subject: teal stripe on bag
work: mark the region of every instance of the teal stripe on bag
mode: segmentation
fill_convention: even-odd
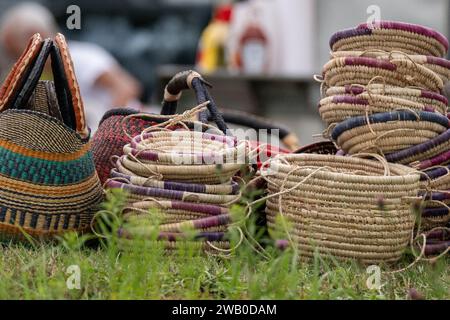
[[[30,157],[15,153],[7,149],[0,147],[0,173],[11,178],[23,181],[37,184],[54,185],[63,185],[77,183],[93,175],[95,171],[91,151],[77,159],[63,162],[46,160]]]

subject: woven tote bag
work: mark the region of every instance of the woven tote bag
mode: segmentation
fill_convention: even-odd
[[[67,45],[63,36],[59,33],[54,40],[42,39],[38,33],[31,38],[26,49],[6,79],[0,91],[0,178],[2,187],[0,191],[0,233],[2,239],[24,239],[24,232],[34,237],[45,239],[69,231],[84,231],[89,228],[92,218],[103,196],[102,189],[96,173],[90,149],[89,138],[89,131],[86,125],[83,106]],[[40,82],[39,78],[49,54],[51,55],[54,83]]]
[[[448,50],[448,40],[440,33],[432,29],[419,25],[407,23],[391,21],[380,21],[373,24],[363,23],[354,28],[339,31],[332,35],[329,44],[332,51],[362,51],[374,49],[381,49],[385,51],[393,51],[398,50],[409,54],[428,55],[439,57],[445,56]]]

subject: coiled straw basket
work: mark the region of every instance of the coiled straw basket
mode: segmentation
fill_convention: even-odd
[[[410,86],[415,86],[436,92],[441,92],[444,84],[441,78],[433,71],[421,65],[414,62],[410,59],[402,58],[381,59],[368,57],[349,56],[333,58],[324,65],[322,73],[325,82],[328,87],[335,86],[342,86],[356,84],[367,85],[376,77],[382,77],[386,85],[390,85],[403,87]]]
[[[428,55],[442,57],[446,54],[449,46],[448,41],[441,33],[426,27],[418,25],[400,22],[388,21],[380,21],[373,24],[364,23],[359,25],[355,28],[339,31],[332,36],[329,43],[332,51],[361,51],[375,49],[381,49],[387,51],[398,50],[410,54]]]
[[[227,130],[226,124],[213,102],[205,100],[207,96],[204,80],[196,73],[189,71],[177,74],[167,85],[162,114],[167,120],[161,123],[156,123],[144,129],[123,147],[123,154],[115,159],[115,167],[111,172],[111,178],[104,183],[107,188],[126,190],[129,194],[128,203],[123,216],[125,223],[118,234],[125,244],[140,238],[146,239],[156,246],[169,250],[189,243],[204,251],[229,252],[230,244],[227,234],[230,226],[235,222],[228,207],[240,199],[239,186],[233,179],[239,170],[249,164],[249,148],[246,142],[238,142],[236,138],[224,134]],[[178,99],[182,89],[193,86],[201,105],[180,115],[170,113],[176,109]],[[207,107],[219,129],[193,120]],[[197,129],[202,127],[213,129],[206,132]],[[194,123],[193,129],[187,123]],[[204,122],[207,118],[199,117]],[[156,230],[157,236],[152,235]]]
[[[347,85],[339,87],[331,87],[326,90],[325,97],[340,96],[346,96],[357,97],[362,99],[369,100],[371,96],[375,95],[401,99],[410,101],[425,106],[430,110],[441,113],[445,115],[447,112],[448,101],[446,97],[435,92],[411,87],[403,87],[389,86],[384,84],[380,84],[372,82],[369,86],[361,85]],[[396,107],[401,109],[401,106]]]
[[[413,112],[408,110],[383,113],[379,113],[368,116],[359,116],[348,119],[336,125],[332,131],[331,136],[344,151],[349,154],[354,154],[360,152],[373,152],[386,154],[405,149],[425,142],[436,137],[449,129],[449,121],[447,117],[435,113],[427,112]]]
[[[302,256],[312,257],[317,249],[320,254],[330,254],[339,259],[356,259],[366,263],[394,262],[400,258],[409,241],[414,223],[414,218],[410,206],[418,194],[420,175],[405,166],[387,163],[381,157],[377,156],[378,161],[351,157],[315,154],[291,154],[279,156],[270,161],[264,176],[268,183],[268,191],[266,212],[269,227],[275,234],[285,232],[293,245],[297,246]],[[284,217],[288,223],[280,223],[276,220],[278,216]]]
[[[319,111],[320,115],[326,124],[338,123],[353,117],[361,116],[367,114],[378,113],[382,113],[404,109],[412,110],[418,112],[422,111],[435,112],[442,115],[446,115],[446,109],[435,110],[432,106],[426,105],[400,98],[378,94],[362,94],[357,96],[345,95],[335,95],[321,99],[319,103]]]
[[[419,55],[409,55],[405,53],[397,51],[386,52],[382,50],[374,50],[358,51],[342,51],[332,52],[331,56],[335,58],[340,57],[367,57],[379,59],[384,60],[402,60],[406,59],[416,64],[423,66],[436,73],[442,80],[445,83],[450,80],[450,63],[447,59],[433,56]]]

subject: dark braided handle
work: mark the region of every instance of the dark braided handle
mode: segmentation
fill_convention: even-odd
[[[204,80],[200,74],[192,70],[188,70],[177,73],[168,83],[165,88],[164,97],[161,113],[163,115],[172,115],[176,113],[178,102],[181,96],[182,91],[188,89],[193,89],[196,95],[197,103],[200,104],[209,100],[207,108],[211,116],[212,121],[216,123],[217,127],[226,134],[228,129],[226,123],[218,109],[214,101],[207,90],[207,86],[211,87],[211,85]],[[208,113],[201,112],[199,115],[199,120],[203,123],[208,123]]]

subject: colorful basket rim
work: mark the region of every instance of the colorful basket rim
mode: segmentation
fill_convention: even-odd
[[[369,122],[372,123],[380,123],[394,121],[422,121],[433,122],[441,125],[445,127],[445,128],[449,128],[449,119],[446,117],[437,113],[425,112],[426,111],[417,112],[417,115],[412,112],[408,111],[395,111],[391,112],[379,113],[368,116]],[[352,129],[356,127],[367,125],[367,118],[364,116],[358,116],[345,120],[337,125],[332,131],[331,136],[335,140],[344,132],[348,130]],[[418,114],[419,118],[416,118]]]
[[[450,138],[450,129],[437,136],[423,143],[413,146],[409,148],[405,149],[386,155],[386,160],[393,162],[398,162],[404,159],[420,153],[423,153],[431,149],[436,147],[441,144],[446,143]]]
[[[416,92],[417,96],[434,100],[436,100],[446,105],[448,104],[448,100],[445,96],[433,91],[422,89],[411,88],[407,88],[392,86],[385,86],[382,84],[374,84],[370,85],[375,89],[379,89],[384,91],[400,89],[407,91]],[[359,85],[346,85],[341,87],[330,87],[327,91],[327,96],[330,96],[329,92],[337,88],[342,88],[343,90],[342,94],[358,95],[364,92],[368,92],[367,86]]]
[[[423,26],[415,24],[395,21],[379,21],[375,28],[373,28],[373,24],[365,23],[360,24],[355,28],[351,28],[342,30],[337,32],[332,35],[329,42],[330,48],[333,48],[333,45],[339,40],[351,37],[363,35],[370,35],[373,29],[386,29],[396,30],[408,32],[418,34],[427,37],[433,38],[443,45],[446,51],[447,51],[449,47],[449,43],[447,39],[444,35],[439,32],[428,27]]]
[[[169,190],[173,190],[183,192],[205,192],[207,185],[203,184],[172,181],[161,181],[157,180],[158,182],[163,183],[164,187],[163,189]],[[119,172],[115,167],[111,171],[111,178],[118,178],[125,179],[129,181],[131,180],[132,176]],[[237,182],[232,180],[229,184],[231,188],[231,194],[238,194],[240,186]]]

